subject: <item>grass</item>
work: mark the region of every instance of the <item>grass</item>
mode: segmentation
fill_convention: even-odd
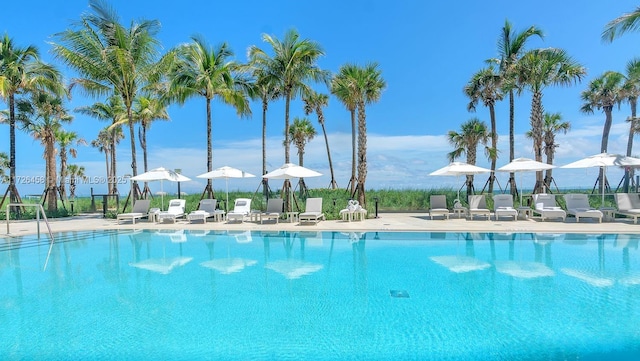
[[[446,195],[448,208],[453,208],[453,203],[457,196],[457,191],[449,188],[427,190],[415,189],[404,189],[400,190],[392,189],[369,190],[366,195],[366,208],[369,217],[375,217],[377,204],[378,212],[427,212],[430,207],[429,202],[430,195],[441,194]],[[323,197],[323,210],[327,219],[338,219],[340,210],[346,208],[351,197],[349,192],[344,189],[309,189],[308,197]],[[63,208],[62,201],[58,201],[58,212],[46,212],[49,218],[66,217],[80,213],[103,212],[103,197],[96,197],[92,205],[91,197],[80,197],[75,199],[72,205],[66,201]],[[264,210],[266,206],[266,200],[261,193],[234,191],[229,193],[229,209],[233,209],[233,203],[236,198],[252,198],[252,209]],[[126,199],[126,195],[119,200],[119,207],[114,197],[110,197],[107,201],[107,217],[114,219],[117,213],[122,213]],[[202,194],[193,194],[181,197],[186,199],[186,213],[196,210]],[[150,208],[156,208],[166,208],[170,199],[176,198],[176,195],[165,195],[164,200],[164,207],[160,196],[153,196]],[[10,219],[32,219],[36,218],[35,208],[27,207],[20,214],[12,213]],[[300,198],[299,192],[295,192],[295,202],[294,209],[304,211],[304,199]],[[224,190],[217,190],[214,195],[219,199],[219,208],[224,208],[224,201],[226,197]],[[602,206],[600,196],[595,194],[590,197],[591,206],[598,208]],[[604,207],[615,207],[615,202],[612,196],[606,195]],[[592,193],[583,190],[565,190],[564,193]],[[563,196],[556,197],[559,206],[565,207]],[[462,203],[466,204],[466,193],[462,192],[460,196]],[[5,206],[0,211],[0,219],[5,220]],[[280,197],[280,191],[272,192],[271,197]],[[492,199],[488,196],[487,203],[489,207],[493,207]],[[131,211],[131,201],[129,200],[125,211]],[[524,202],[531,201],[529,195],[525,193]],[[25,203],[36,203],[37,199],[25,200]]]

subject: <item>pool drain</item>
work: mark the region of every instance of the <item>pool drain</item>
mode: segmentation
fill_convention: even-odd
[[[408,291],[404,290],[390,290],[390,296],[394,298],[409,298],[409,294]]]

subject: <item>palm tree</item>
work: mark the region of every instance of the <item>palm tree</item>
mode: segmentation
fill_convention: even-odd
[[[28,99],[22,99],[18,100],[17,105],[19,111],[18,118],[23,123],[23,127],[36,139],[39,139],[44,148],[44,157],[46,164],[46,180],[45,197],[47,200],[47,207],[49,211],[53,211],[57,210],[57,194],[58,188],[57,183],[56,154],[55,150],[56,136],[59,132],[63,123],[71,122],[73,118],[66,110],[60,97],[46,92],[36,92]]]
[[[262,39],[271,46],[273,53],[272,57],[256,46],[251,46],[249,50],[249,56],[254,65],[263,69],[264,75],[269,78],[277,85],[285,99],[285,127],[284,131],[285,137],[284,143],[285,147],[285,163],[290,163],[289,150],[289,120],[290,102],[298,95],[309,93],[309,88],[306,82],[310,80],[317,82],[329,82],[329,73],[320,69],[316,63],[319,58],[325,54],[322,48],[318,43],[308,39],[301,39],[297,31],[293,29],[286,32],[283,41],[266,34],[262,34]]]
[[[146,134],[153,121],[158,120],[170,120],[166,106],[160,99],[147,96],[139,96],[134,102],[134,110],[133,108],[134,122],[140,123],[140,126],[138,136],[141,148],[143,151],[143,167],[145,173],[148,169],[147,138]]]
[[[496,127],[495,102],[503,99],[504,95],[502,91],[502,79],[492,66],[482,69],[473,75],[471,79],[463,89],[464,93],[471,99],[467,107],[469,111],[475,112],[477,103],[481,100],[485,106],[489,108],[490,116],[490,126],[491,146],[490,150],[491,168],[492,172],[489,178],[489,183],[488,192],[493,194],[493,185],[495,178],[494,174],[496,167],[496,163],[498,151],[497,146],[498,136]]]
[[[606,42],[611,42],[615,39],[630,31],[637,31],[640,24],[640,7],[638,7],[633,11],[625,14],[609,22],[605,27],[605,29],[602,34],[602,40]]]
[[[77,179],[86,179],[85,170],[85,166],[80,166],[73,164],[68,164],[67,171],[69,175],[70,181],[70,198],[73,199],[75,198],[75,194],[76,186]]]
[[[612,123],[612,114],[613,108],[617,103],[618,107],[624,99],[625,95],[623,87],[625,80],[625,76],[618,72],[608,71],[591,81],[587,89],[581,93],[581,98],[584,102],[581,108],[582,113],[593,114],[595,109],[602,109],[605,114],[605,119],[601,144],[601,152],[607,152],[609,135]],[[607,181],[604,177],[604,170],[601,168],[597,184],[601,186],[607,187]]]
[[[315,137],[317,133],[310,121],[306,118],[301,118],[295,117],[293,123],[289,129],[290,135],[290,142],[296,146],[298,150],[299,162],[299,166],[305,166],[303,162],[305,149],[306,144]],[[299,178],[300,194],[303,195],[307,193],[306,185],[303,178]]]
[[[627,156],[631,156],[633,147],[634,137],[639,130],[638,118],[636,118],[638,97],[640,96],[640,58],[635,58],[627,63],[626,70],[626,80],[623,86],[623,93],[630,106],[631,114],[627,119],[630,125],[626,153]],[[623,188],[625,192],[628,192],[629,186],[629,180],[633,178],[633,168],[629,167],[625,167],[625,175]]]
[[[454,161],[465,153],[467,155],[467,164],[476,165],[477,155],[477,146],[481,144],[485,145],[485,151],[489,156],[488,144],[490,136],[486,123],[476,118],[472,118],[461,125],[460,132],[450,131],[447,133],[448,141],[454,148],[453,152],[448,153],[448,157],[449,161]],[[467,194],[472,194],[473,190],[473,185],[474,175],[467,175]]]
[[[253,65],[257,62],[253,59],[250,59],[251,69],[255,80],[251,88],[250,96],[254,99],[260,99],[262,106],[262,174],[267,174],[266,138],[267,136],[267,114],[269,102],[276,100],[281,96],[280,91],[273,79],[269,78],[259,66]],[[268,196],[269,190],[268,181],[267,177],[262,179],[263,191],[266,197]]]
[[[319,124],[321,125],[326,147],[331,177],[330,188],[335,189],[338,187],[335,179],[329,144],[325,126],[323,107],[327,107],[329,99],[328,95],[315,92],[306,95],[303,99],[305,104],[304,108],[306,116],[314,112],[317,114]]]
[[[72,87],[79,86],[87,93],[94,96],[119,95],[122,99],[129,125],[129,133],[131,149],[131,164],[133,177],[137,175],[136,149],[132,109],[134,100],[142,90],[155,86],[165,72],[172,59],[170,53],[158,61],[159,40],[155,37],[161,25],[157,20],[143,20],[132,22],[129,28],[125,28],[120,22],[118,15],[107,3],[100,0],[89,0],[89,6],[92,11],[82,15],[80,22],[74,23],[75,29],[69,29],[54,35],[58,42],[52,44],[55,56],[77,72],[80,78],[72,79]],[[132,188],[137,189],[137,184],[134,180]],[[138,196],[134,191],[134,200]]]
[[[40,61],[38,49],[32,45],[24,48],[16,46],[6,33],[0,41],[0,97],[7,103],[9,110],[9,161],[9,186],[7,190],[10,203],[20,203],[21,199],[15,184],[16,178],[16,141],[15,137],[16,115],[16,95],[35,90],[48,90],[60,95],[63,91],[60,80],[61,76],[57,69]],[[0,206],[5,202],[6,192]]]
[[[542,31],[534,26],[531,26],[523,31],[518,32],[513,29],[511,23],[505,19],[505,23],[501,31],[498,41],[498,53],[499,59],[494,59],[499,65],[499,72],[502,78],[503,86],[508,93],[509,97],[509,161],[513,161],[515,154],[515,117],[514,94],[518,89],[520,84],[516,81],[515,72],[516,66],[523,53],[525,52],[525,45],[530,38],[536,36],[542,39],[544,35]],[[516,195],[516,185],[514,173],[511,173],[509,181],[512,194]]]
[[[570,129],[570,122],[562,122],[562,117],[560,113],[550,113],[546,112],[544,115],[543,136],[544,147],[544,152],[546,156],[546,163],[552,166],[556,149],[558,146],[555,141],[556,134],[561,133],[566,134]],[[553,180],[552,175],[552,169],[547,169],[544,180],[546,189],[550,189]],[[529,130],[526,134],[528,138],[532,138],[533,133]]]
[[[532,93],[532,100],[530,121],[533,143],[533,148],[536,161],[542,161],[542,151],[544,116],[544,110],[542,102],[543,91],[547,87],[553,85],[570,85],[580,81],[586,73],[585,68],[571,58],[564,50],[552,48],[532,50],[523,55],[517,65],[516,74],[516,81]],[[536,184],[534,188],[534,192],[543,190],[542,172],[538,171],[536,175]]]
[[[177,99],[179,103],[184,103],[187,99],[197,95],[204,97],[206,104],[207,146],[207,170],[212,171],[213,156],[212,151],[212,134],[211,101],[216,98],[233,107],[239,116],[249,116],[251,112],[248,101],[249,83],[242,75],[240,65],[230,60],[234,54],[225,42],[216,47],[210,47],[202,37],[194,36],[191,43],[179,46],[176,50],[178,60],[171,74],[170,94]],[[212,180],[209,179],[203,194],[207,193],[209,198],[213,198]]]
[[[97,138],[91,141],[91,146],[98,149],[98,151],[105,154],[106,171],[108,182],[109,194],[114,194],[111,191],[111,187],[112,169],[113,169],[110,165],[110,154],[113,154],[111,150],[112,144],[112,140],[111,131],[108,129],[102,129],[98,134]]]
[[[59,146],[60,170],[60,179],[59,186],[60,194],[63,200],[66,198],[66,186],[65,188],[68,166],[67,159],[69,154],[75,159],[77,155],[77,150],[73,145],[87,145],[86,140],[80,137],[77,132],[71,131],[65,131],[61,129],[56,133],[56,139]]]
[[[116,178],[117,174],[117,158],[116,154],[117,146],[124,137],[121,125],[121,120],[126,119],[126,111],[121,97],[112,94],[105,103],[97,102],[90,106],[77,107],[75,111],[81,114],[87,115],[100,120],[110,121],[112,124],[103,131],[108,134],[102,134],[102,129],[97,138],[107,139],[111,142],[107,147],[106,143],[103,148],[107,149],[109,154],[104,154],[111,159],[111,165],[107,167],[107,172],[108,194],[118,194]]]
[[[366,207],[365,185],[367,173],[367,159],[366,155],[367,149],[367,137],[366,114],[365,105],[378,101],[384,88],[386,87],[386,83],[382,77],[377,63],[371,63],[357,69],[356,76],[351,82],[352,92],[353,90],[357,106],[358,120],[358,183],[356,188],[358,193],[358,201],[364,207]]]
[[[350,194],[355,196],[357,183],[356,172],[356,154],[357,150],[356,139],[357,129],[356,124],[356,112],[357,106],[354,93],[351,89],[351,79],[354,78],[358,68],[353,64],[347,64],[340,67],[338,74],[331,79],[331,93],[335,95],[345,106],[350,113],[351,118],[352,138],[352,162],[351,177],[349,181],[350,189]]]

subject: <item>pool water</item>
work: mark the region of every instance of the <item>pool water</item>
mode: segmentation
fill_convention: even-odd
[[[57,234],[50,253],[47,238],[0,238],[0,359],[92,360],[202,360],[516,360],[640,360],[640,254],[637,234],[528,234],[381,232],[359,233],[321,232],[258,232],[146,231],[100,231]]]

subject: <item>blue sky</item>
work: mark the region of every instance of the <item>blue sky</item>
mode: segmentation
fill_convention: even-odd
[[[539,1],[534,5],[512,1],[370,1],[250,1],[216,2],[200,0],[167,3],[144,0],[130,1],[114,0],[110,3],[118,12],[123,23],[142,18],[159,20],[163,24],[158,37],[167,50],[200,33],[211,45],[226,41],[233,49],[236,61],[245,62],[247,47],[254,45],[270,50],[261,39],[263,32],[282,38],[287,29],[296,28],[302,37],[315,40],[323,46],[326,54],[318,63],[322,68],[335,72],[345,63],[377,62],[387,83],[380,101],[367,109],[369,170],[367,188],[402,188],[459,187],[461,181],[447,177],[429,177],[429,173],[449,163],[445,155],[452,150],[444,135],[450,130],[458,130],[461,123],[475,116],[489,123],[488,110],[480,105],[476,113],[466,112],[467,99],[461,90],[473,73],[484,66],[484,60],[497,56],[497,38],[506,18],[519,30],[534,25],[545,31],[545,40],[531,40],[528,48],[551,47],[563,48],[588,70],[586,79],[572,87],[546,89],[543,101],[546,112],[558,112],[573,125],[569,134],[558,137],[557,166],[599,152],[604,116],[600,111],[590,115],[580,113],[580,92],[587,88],[589,81],[609,70],[624,72],[625,64],[640,53],[640,33],[630,33],[611,43],[603,43],[599,38],[608,21],[635,9],[638,4],[630,1]],[[204,100],[195,98],[183,106],[172,106],[169,110],[171,121],[154,123],[148,133],[150,167],[179,168],[195,181],[183,183],[182,191],[200,193],[205,185],[196,175],[206,172],[206,129]],[[64,30],[89,8],[85,0],[49,1],[37,0],[26,6],[18,2],[4,3],[0,31],[8,33],[20,47],[33,44],[39,47],[46,62],[54,62],[48,43],[52,34]],[[261,174],[261,109],[258,103],[252,104],[253,117],[240,120],[233,110],[219,102],[213,102],[213,126],[214,168],[229,165],[256,174]],[[332,96],[325,112],[327,130],[339,186],[346,187],[350,174],[350,113]],[[44,175],[43,148],[26,133],[17,132],[17,174],[23,177]],[[284,162],[282,135],[284,124],[284,100],[270,104],[268,116],[268,170],[276,169]],[[531,94],[525,91],[516,101],[516,157],[532,157],[531,142],[522,135],[528,130]],[[305,165],[326,175],[306,181],[312,187],[326,187],[330,180],[323,138],[319,135],[307,147]],[[625,153],[628,132],[628,104],[615,111],[609,142],[609,152]],[[596,170],[560,170],[555,170],[554,177],[559,187],[592,187],[598,174]],[[78,158],[70,161],[84,166],[91,177],[105,177],[104,157],[95,148],[80,147]],[[508,162],[508,102],[496,104],[500,154],[498,167]],[[106,124],[76,113],[74,122],[69,127],[90,142]],[[130,173],[130,143],[126,138],[120,145],[118,155],[118,175]],[[230,189],[255,190],[259,184],[259,178],[230,181]],[[95,193],[105,193],[106,183],[79,186],[78,193],[85,196],[92,185]],[[8,126],[0,125],[0,151],[8,152]],[[74,92],[69,109],[95,102]],[[19,184],[21,195],[41,193],[43,186]],[[300,99],[292,102],[291,117],[304,116]],[[525,174],[521,178],[523,188],[532,186],[534,175]],[[622,173],[612,170],[610,182],[617,185]],[[138,173],[142,172],[142,150],[138,149]],[[224,181],[214,181],[215,189],[224,189]],[[482,187],[486,178],[479,176],[475,187]],[[315,114],[309,117],[321,135]],[[498,173],[498,180],[504,185],[508,176]],[[68,78],[74,74],[60,65]],[[478,165],[488,166],[486,159],[479,159]],[[317,91],[328,92],[323,85],[317,85]],[[292,148],[292,160],[298,161],[296,151]]]

